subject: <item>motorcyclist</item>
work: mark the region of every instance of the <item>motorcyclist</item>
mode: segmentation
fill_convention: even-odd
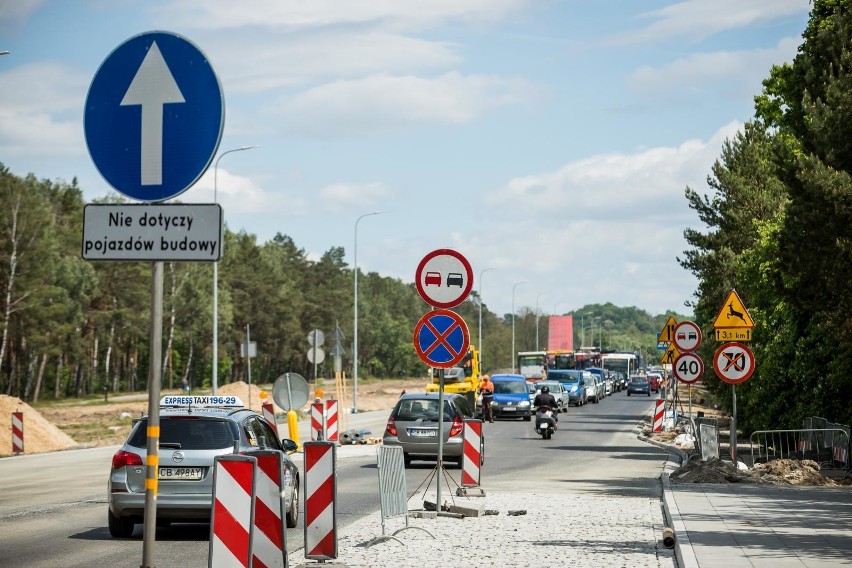
[[[547,407],[551,409],[551,416],[554,421],[554,427],[556,427],[556,423],[558,423],[557,410],[558,406],[555,397],[550,392],[548,386],[543,386],[540,391],[536,396],[532,405],[536,408]]]

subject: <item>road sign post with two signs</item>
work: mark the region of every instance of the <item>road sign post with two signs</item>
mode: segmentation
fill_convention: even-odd
[[[460,362],[469,351],[469,330],[462,317],[448,309],[458,305],[467,297],[473,286],[473,272],[470,264],[463,255],[451,249],[438,249],[427,254],[418,265],[415,276],[415,283],[420,296],[434,309],[420,318],[414,329],[414,345],[419,357],[429,366],[438,368],[439,385],[438,455],[436,468],[440,471],[443,467],[443,453],[444,371]],[[438,480],[436,502],[441,503],[441,484]]]

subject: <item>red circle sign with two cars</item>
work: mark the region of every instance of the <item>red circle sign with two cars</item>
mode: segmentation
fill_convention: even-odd
[[[465,257],[456,251],[449,249],[438,249],[426,255],[419,264],[416,271],[415,281],[418,292],[425,301],[436,309],[424,315],[415,326],[414,337],[414,345],[419,357],[429,366],[446,369],[454,366],[467,354],[469,346],[469,332],[465,321],[457,314],[447,309],[459,305],[469,294],[473,285],[473,270]]]

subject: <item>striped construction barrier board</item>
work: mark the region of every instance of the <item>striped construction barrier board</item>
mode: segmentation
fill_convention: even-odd
[[[653,426],[653,432],[662,432],[662,427],[665,401],[661,399],[656,401],[654,413]]]
[[[305,464],[304,475],[304,534],[305,558],[323,560],[337,558],[338,552],[336,508],[336,477],[335,472],[336,446],[335,442],[306,442],[303,447]]]
[[[482,436],[482,420],[465,420],[464,425],[463,448],[463,469],[461,483],[462,487],[476,487],[480,485],[481,444]]]
[[[326,414],[325,418],[326,422],[325,427],[326,433],[325,440],[334,442],[338,441],[338,421],[339,415],[338,408],[339,408],[337,400],[328,400],[326,403]]]
[[[24,429],[23,412],[12,412],[12,454],[24,453]]]
[[[273,404],[269,402],[263,402],[262,407],[262,413],[265,420],[272,428],[279,440],[281,437],[278,430],[277,423],[275,416]]]
[[[257,471],[257,459],[250,456],[234,454],[219,455],[214,459],[213,490],[213,502],[211,522],[211,531],[208,562],[208,568],[251,567],[255,507],[254,500]]]
[[[283,459],[279,451],[252,451],[251,456],[257,458],[257,472],[253,522],[254,528],[252,545],[253,559],[252,567],[283,568],[287,566],[285,511],[284,491],[288,489],[282,486],[281,472],[283,471]]]
[[[325,425],[325,405],[321,402],[311,403],[311,441],[324,441]]]

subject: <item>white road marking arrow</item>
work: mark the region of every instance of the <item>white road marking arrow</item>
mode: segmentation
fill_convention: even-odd
[[[186,102],[155,41],[151,46],[126,92],[120,104],[121,106],[138,105],[142,106],[141,129],[141,154],[140,158],[141,174],[141,185],[162,185],[163,109],[163,105],[169,103],[182,103]]]

